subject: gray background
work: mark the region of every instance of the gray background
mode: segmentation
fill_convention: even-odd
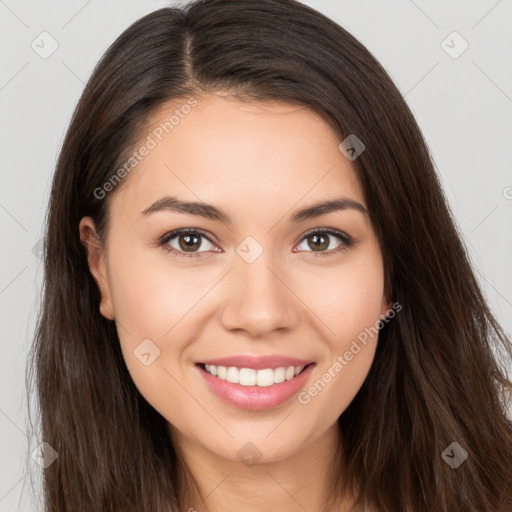
[[[483,289],[495,314],[510,336],[512,329],[512,57],[512,1],[419,1],[318,0],[305,2],[338,22],[364,43],[386,68],[406,98],[428,142],[449,200]],[[28,468],[38,479],[39,467],[30,459],[25,462],[29,447],[33,450],[38,443],[27,437],[27,401],[24,384],[25,363],[35,323],[42,272],[41,262],[34,247],[42,237],[42,227],[54,165],[74,106],[95,64],[106,49],[127,26],[146,13],[175,2],[151,1],[29,1],[0,0],[0,81],[1,129],[0,220],[2,239],[0,274],[1,344],[0,379],[0,512],[41,510],[29,491]],[[51,41],[40,36],[45,30],[58,42],[58,49],[45,60],[31,47],[31,43],[49,50]],[[455,30],[470,44],[465,53],[453,58],[463,47],[461,39],[452,36],[442,43]],[[504,361],[508,368],[512,368],[511,361]]]

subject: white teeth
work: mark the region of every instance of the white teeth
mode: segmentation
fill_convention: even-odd
[[[284,367],[281,367],[274,370],[274,382],[276,383],[280,383],[285,381],[285,371],[286,371]]]
[[[226,380],[227,370],[227,368],[225,367],[219,366],[215,369],[217,369],[217,374],[218,378],[225,380]],[[210,365],[211,368],[215,368],[215,366],[214,365]]]
[[[234,383],[238,383],[239,381],[239,372],[238,368],[234,367],[228,367],[227,370],[226,377],[226,381],[229,382]]]
[[[205,365],[206,370],[210,373],[215,376],[217,376],[217,367],[212,365]]]
[[[245,386],[252,386],[256,385],[257,375],[256,370],[247,368],[242,368],[239,372],[239,379],[238,383]]]
[[[274,369],[271,368],[258,370],[247,368],[228,367],[211,365],[205,365],[205,370],[212,375],[226,381],[244,386],[253,386],[266,387],[283,382],[286,380],[290,380],[297,375],[303,370],[304,366],[297,366],[281,367]]]
[[[257,386],[263,387],[270,386],[274,384],[274,371],[271,369],[261,369],[263,370],[258,370],[256,373],[256,378],[257,378],[256,382]]]

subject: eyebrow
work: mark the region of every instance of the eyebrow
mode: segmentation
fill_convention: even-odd
[[[225,223],[232,223],[231,217],[223,210],[213,205],[202,202],[198,202],[182,201],[170,195],[158,200],[140,213],[146,216],[156,212],[166,210],[179,213],[186,213]],[[305,220],[315,218],[336,211],[354,210],[359,212],[368,218],[368,211],[361,203],[349,198],[338,198],[336,199],[319,202],[298,211],[288,221],[292,223],[297,223]]]

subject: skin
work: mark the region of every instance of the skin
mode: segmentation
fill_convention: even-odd
[[[208,389],[193,364],[201,360],[237,354],[278,354],[300,357],[317,363],[303,390],[307,390],[346,351],[361,332],[373,325],[392,307],[384,295],[384,275],[381,249],[369,219],[354,209],[332,212],[294,224],[287,221],[296,211],[317,202],[344,196],[367,206],[352,163],[337,149],[341,140],[320,116],[306,108],[287,104],[245,103],[218,93],[204,96],[186,117],[143,159],[110,197],[111,222],[104,247],[97,242],[92,219],[85,216],[80,223],[80,237],[88,252],[89,268],[101,291],[100,314],[116,321],[122,352],[134,382],[147,401],[169,422],[169,433],[207,499],[183,502],[180,510],[260,510],[320,511],[329,493],[330,465],[340,438],[336,422],[361,387],[373,362],[377,339],[369,336],[367,345],[307,404],[300,404],[295,396],[280,406],[264,411],[244,410],[225,403]],[[232,216],[232,224],[169,210],[146,215],[140,213],[165,195],[217,205]],[[212,242],[200,237],[199,257],[176,257],[158,245],[157,239],[178,228],[198,228],[208,233]],[[334,228],[358,241],[345,251],[335,251],[343,243],[331,234],[321,251],[331,254],[315,257],[315,244],[303,234],[314,228]],[[247,263],[235,250],[248,235],[254,238],[264,251],[253,263]],[[133,353],[143,339],[150,339],[160,350],[160,355],[147,367]],[[236,454],[249,441],[262,453],[257,465],[245,466]],[[167,104],[151,117],[146,135],[169,115],[187,99]],[[350,497],[343,497],[339,510],[349,510]],[[179,250],[180,236],[166,243]]]

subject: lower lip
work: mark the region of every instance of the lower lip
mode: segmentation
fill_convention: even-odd
[[[301,373],[290,380],[264,387],[252,386],[244,386],[226,381],[212,375],[197,364],[196,367],[212,391],[218,396],[228,403],[236,407],[249,410],[264,410],[279,406],[285,402],[298,392],[303,387],[314,367],[316,363],[312,363],[305,368]]]

